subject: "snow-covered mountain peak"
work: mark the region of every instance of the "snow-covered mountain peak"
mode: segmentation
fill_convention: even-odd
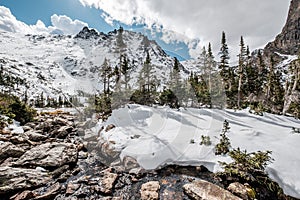
[[[37,96],[42,92],[46,95],[55,96],[60,92],[73,95],[79,90],[85,91],[87,93],[93,93],[100,90],[99,85],[99,70],[103,64],[105,59],[107,59],[112,68],[120,65],[120,55],[126,55],[131,69],[131,79],[130,84],[134,85],[139,72],[144,64],[148,51],[151,58],[151,63],[154,67],[156,76],[164,83],[166,83],[170,72],[174,64],[174,59],[167,55],[159,45],[154,41],[149,40],[148,38],[140,33],[124,30],[121,28],[108,33],[107,34],[84,27],[76,36],[55,34],[41,35],[23,35],[19,33],[15,33],[0,31],[1,43],[0,57],[6,64],[0,63],[5,72],[14,74],[14,76],[23,78],[27,84],[27,87],[21,88],[15,93],[22,95],[27,89],[30,96]],[[43,79],[39,78],[41,75]]]

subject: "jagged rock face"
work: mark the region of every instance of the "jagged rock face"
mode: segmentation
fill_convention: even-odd
[[[88,27],[84,27],[75,37],[76,38],[87,39],[91,38],[95,38],[95,39],[99,37],[99,34],[93,29],[89,29]]]
[[[290,6],[287,20],[285,25],[282,31],[276,38],[273,42],[268,43],[266,47],[264,52],[268,55],[277,52],[284,54],[294,55],[298,53],[299,53],[300,45],[300,0],[292,0]]]

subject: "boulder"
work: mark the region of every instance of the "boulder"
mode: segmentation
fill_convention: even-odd
[[[24,135],[28,137],[29,140],[37,142],[46,140],[47,138],[47,136],[41,134],[34,131],[26,131]]]
[[[122,161],[123,161],[123,164],[126,170],[128,170],[135,169],[140,167],[138,163],[135,158],[129,156],[125,156]]]
[[[114,124],[110,124],[105,128],[105,132],[107,132],[115,128],[116,126]]]
[[[189,197],[193,199],[210,200],[225,200],[223,199],[230,200],[242,200],[242,199],[234,195],[228,191],[212,183],[202,180],[196,180],[191,183],[185,184],[183,187],[184,191]]]
[[[63,126],[61,127],[57,130],[52,133],[53,134],[52,136],[54,137],[63,139],[67,137],[69,133],[70,134],[73,130],[73,127],[69,126]]]
[[[19,193],[11,197],[10,199],[17,200],[27,200],[32,199],[37,195],[31,191],[27,190],[24,191]]]
[[[100,181],[100,191],[106,194],[110,194],[112,191],[112,189],[116,180],[118,176],[117,174],[113,173],[106,172],[104,175],[104,176]]]
[[[0,160],[3,159],[5,159],[11,157],[17,158],[23,155],[26,152],[23,149],[15,145],[10,142],[0,142]]]
[[[65,119],[61,117],[55,117],[53,123],[54,125],[67,126],[71,126],[74,124],[71,122],[67,120],[69,119]]]
[[[60,192],[61,186],[59,183],[57,183],[49,187],[45,193],[41,195],[34,198],[34,200],[41,200],[50,199],[54,199],[55,196]]]
[[[159,192],[158,194],[160,187],[160,185],[158,181],[149,181],[151,182],[144,183],[141,187],[140,191],[141,197],[142,200],[155,200],[159,199]]]
[[[249,200],[252,198],[249,198],[248,191],[251,188],[249,188],[245,185],[242,184],[238,182],[234,182],[229,185],[227,189],[233,193],[234,194],[240,197],[245,200]]]
[[[26,132],[34,129],[29,126],[24,125],[23,127],[22,125],[22,127],[25,133]]]
[[[80,186],[80,184],[74,184],[70,182],[71,183],[68,183],[66,191],[66,194],[69,195],[73,194]]]
[[[68,164],[76,163],[77,161],[77,157],[78,153],[77,150],[76,145],[69,143],[61,143],[53,142],[55,143],[50,143],[42,144],[38,146],[34,147],[22,155],[14,164],[16,166],[28,166],[26,165],[35,166],[42,166],[46,168],[49,167],[59,167]]]
[[[44,185],[49,182],[51,178],[48,173],[37,171],[39,170],[31,169],[18,168],[6,167],[0,167],[0,194],[7,194],[7,193],[19,190],[23,190],[31,188],[38,187]]]

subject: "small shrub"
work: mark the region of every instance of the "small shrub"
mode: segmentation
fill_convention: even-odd
[[[201,135],[201,140],[200,145],[204,145],[207,146],[211,145],[210,137],[208,136]]]
[[[131,94],[130,101],[131,101],[137,104],[143,105],[147,105],[149,106],[154,104],[155,102],[155,96],[154,92],[149,91],[145,90],[135,90],[132,95]]]
[[[0,117],[0,134],[1,132],[3,129],[3,128],[7,126],[7,124],[6,120],[2,117]]]
[[[20,122],[21,124],[22,125],[30,121],[33,121],[35,116],[36,116],[36,112],[35,110],[24,103],[20,101],[18,97],[11,95],[0,93],[0,114],[8,117],[11,119],[15,119],[15,120]]]
[[[230,128],[229,125],[228,121],[226,119],[223,124],[223,128],[221,133],[220,135],[221,139],[220,137],[220,141],[215,147],[215,155],[224,155],[228,153],[230,149],[230,143],[229,139],[226,134]]]
[[[193,139],[191,139],[190,142],[190,144],[195,144],[195,140]]]
[[[219,177],[224,181],[225,185],[229,185],[232,182],[239,182],[243,184],[246,183],[250,185],[255,191],[256,199],[281,199],[282,196],[284,196],[283,191],[278,184],[270,179],[265,171],[266,166],[274,160],[270,157],[271,151],[260,151],[249,153],[246,152],[246,150],[242,151],[238,148],[229,152],[229,156],[233,159],[233,162],[231,163],[220,162],[220,165],[224,168],[224,172],[220,172],[216,174]]]
[[[171,108],[177,108],[181,107],[179,105],[178,99],[172,90],[168,89],[164,89],[163,92],[160,93],[159,100],[161,105],[167,105]]]

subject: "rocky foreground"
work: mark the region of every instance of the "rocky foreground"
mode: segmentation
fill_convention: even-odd
[[[149,171],[142,169],[133,158],[129,157],[119,160],[119,153],[110,148],[109,142],[101,140],[101,132],[114,128],[113,125],[103,128],[97,134],[92,129],[98,121],[92,120],[81,122],[77,121],[75,116],[67,113],[55,112],[51,113],[44,113],[38,116],[35,122],[28,123],[22,127],[25,133],[21,133],[5,128],[0,135],[0,199],[26,200],[31,199],[55,199],[59,200],[94,199],[146,199],[212,199],[216,200],[231,199],[251,199],[251,189],[247,185],[236,182],[231,184],[225,189],[219,178],[202,166],[197,167],[169,166],[160,169]]]

